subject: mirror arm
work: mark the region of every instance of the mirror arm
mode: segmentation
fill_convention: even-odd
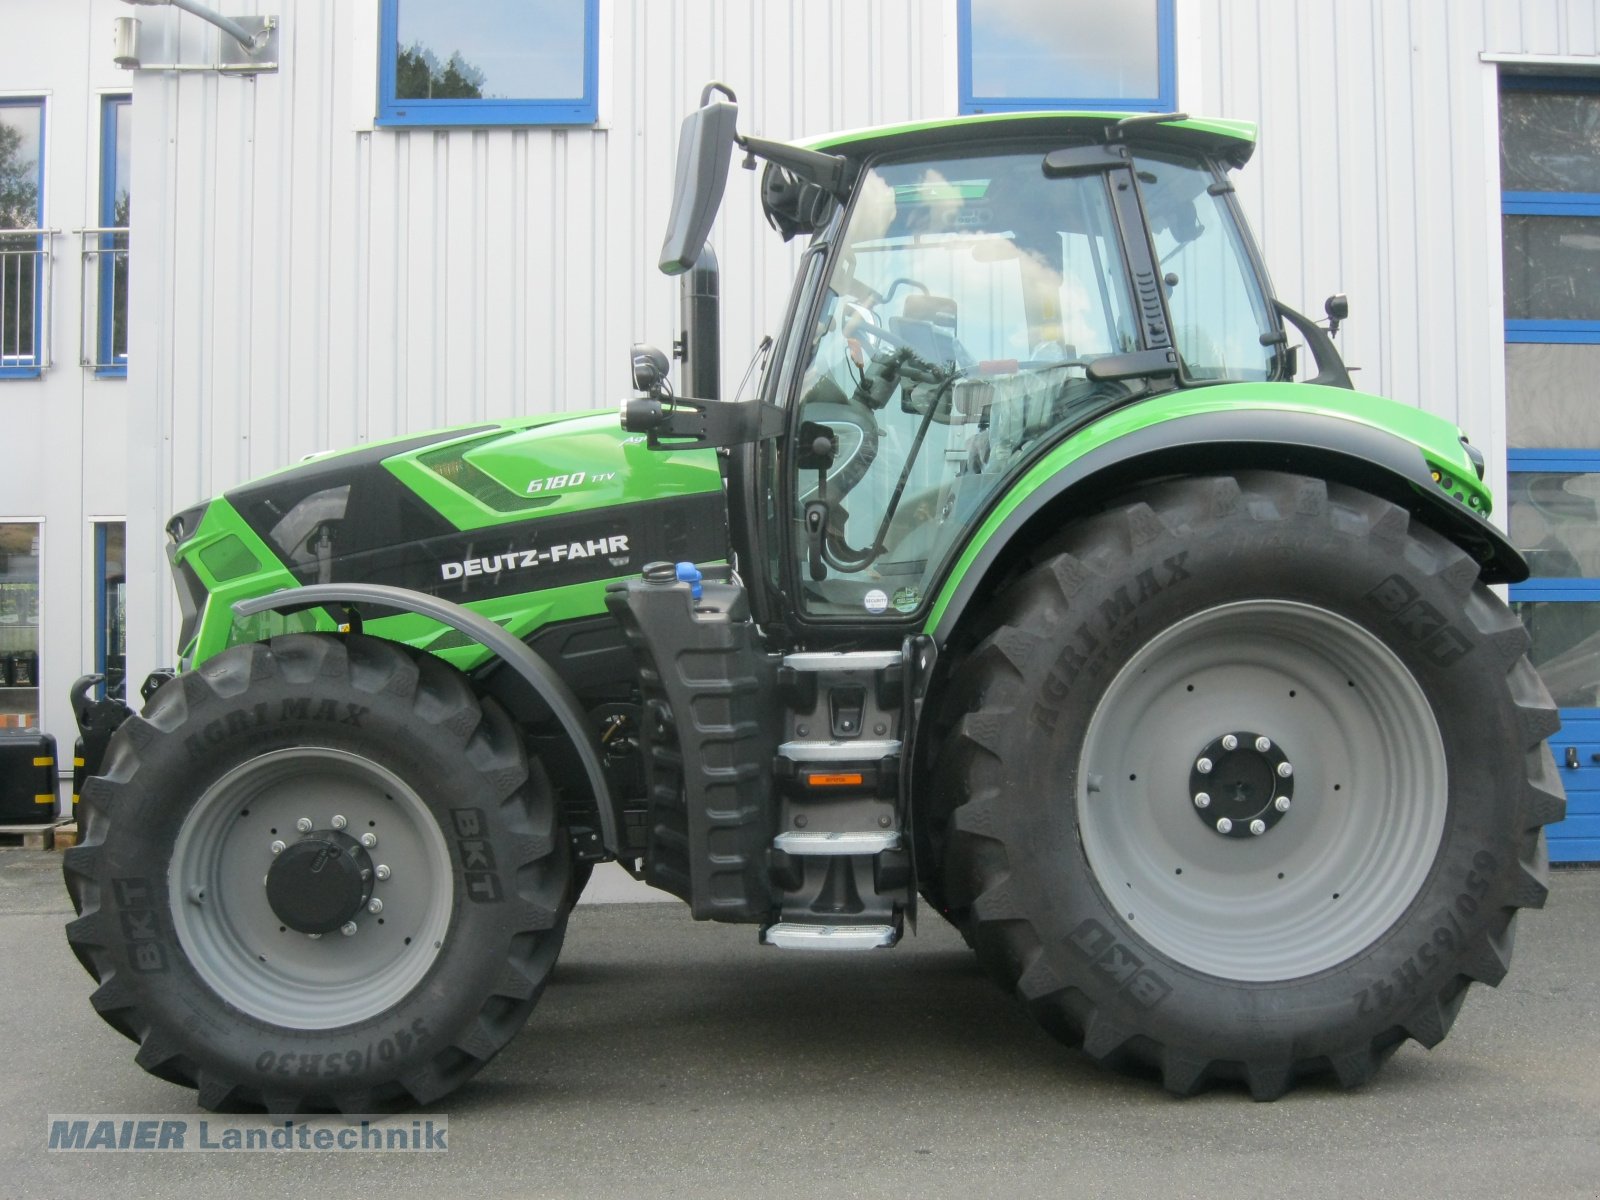
[[[1319,373],[1306,383],[1339,387],[1354,390],[1353,382],[1343,361],[1327,332],[1306,316],[1292,309],[1279,300],[1274,300],[1273,304],[1280,317],[1292,324],[1305,339],[1311,350]]]
[[[783,434],[786,423],[786,410],[757,400],[737,402],[699,400],[686,398],[663,401],[658,395],[626,400],[622,407],[622,426],[629,432],[645,433],[651,450],[679,450],[728,447],[776,438]]]
[[[814,151],[787,143],[750,136],[736,136],[736,143],[748,153],[744,166],[748,169],[754,169],[754,158],[759,157],[787,169],[800,178],[818,186],[841,201],[848,197],[848,160],[841,156]]]

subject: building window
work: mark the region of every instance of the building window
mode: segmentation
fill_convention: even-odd
[[[39,723],[40,525],[34,522],[0,522],[0,729],[35,728]]]
[[[466,6],[449,0],[381,0],[378,124],[404,126],[591,124],[597,119],[598,0],[486,0]]]
[[[125,377],[127,372],[128,330],[128,277],[130,189],[131,107],[129,96],[104,97],[101,112],[100,179],[98,228],[85,231],[83,249],[85,272],[82,362],[102,377]]]
[[[0,378],[37,377],[47,364],[44,334],[45,294],[48,284],[48,249],[43,228],[43,175],[44,99],[0,99]]]
[[[95,631],[95,671],[104,678],[98,689],[102,697],[125,701],[126,626],[125,524],[121,522],[98,522],[94,525]]]
[[[1600,79],[1503,77],[1500,101],[1503,287],[1505,316],[1508,465],[1507,521],[1511,539],[1528,561],[1532,578],[1510,588],[1511,603],[1533,638],[1530,655],[1560,709],[1563,731],[1551,742],[1559,759],[1582,769],[1563,773],[1569,800],[1568,818],[1549,832],[1551,858],[1560,861],[1600,861],[1600,766],[1589,760],[1593,742],[1600,739],[1600,411],[1593,382],[1600,377]]]
[[[1061,0],[1049,5],[1030,0],[958,0],[958,35],[960,106],[963,113],[1059,109],[1173,111],[1176,94],[1173,43],[1173,0]]]

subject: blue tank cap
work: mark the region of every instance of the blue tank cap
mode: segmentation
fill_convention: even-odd
[[[702,574],[699,568],[692,562],[678,562],[675,568],[677,581],[690,583],[692,599],[699,602],[703,595]]]

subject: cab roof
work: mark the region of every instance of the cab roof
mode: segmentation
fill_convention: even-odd
[[[1236,167],[1244,165],[1254,151],[1257,129],[1253,122],[1185,117],[1168,121],[1153,120],[1152,114],[1096,111],[1031,111],[971,115],[937,120],[894,124],[832,133],[794,142],[807,149],[831,152],[859,160],[881,153],[984,141],[1013,134],[1027,136],[1059,134],[1071,138],[1103,137],[1124,118],[1139,117],[1139,123],[1125,128],[1124,135],[1131,143],[1152,145],[1165,144],[1217,156]]]

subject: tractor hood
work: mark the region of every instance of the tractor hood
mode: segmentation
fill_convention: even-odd
[[[434,431],[343,452],[320,454],[177,514],[168,525],[172,560],[184,618],[180,650],[199,638],[201,658],[246,634],[233,629],[224,609],[236,599],[312,583],[360,582],[396,586],[515,616],[511,623],[533,625],[557,614],[548,602],[539,610],[520,599],[531,593],[569,598],[557,607],[564,617],[602,612],[605,582],[637,573],[652,558],[717,561],[727,554],[725,507],[718,459],[712,450],[649,451],[644,436],[622,431],[614,411],[528,418]]]

